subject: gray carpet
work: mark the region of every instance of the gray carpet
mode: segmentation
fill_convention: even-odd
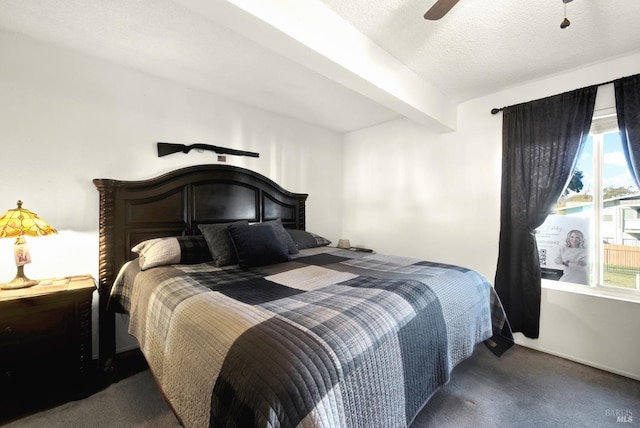
[[[521,428],[570,427],[599,428],[603,427],[640,426],[640,382],[526,348],[517,346],[508,351],[500,358],[496,358],[483,346],[479,346],[471,358],[463,362],[454,369],[450,382],[435,394],[412,424],[412,428],[423,427],[517,427]],[[616,411],[618,415],[629,414],[633,421],[624,423],[617,422]]]
[[[537,427],[579,427],[640,426],[640,382],[595,369],[525,348],[517,346],[498,359],[483,346],[479,346],[472,357],[459,365],[453,372],[451,381],[433,396],[412,424],[410,428],[437,427]],[[10,428],[71,427],[142,427],[159,428],[180,426],[161,397],[149,371],[145,370],[108,387],[83,400],[67,403],[58,407],[28,416],[6,425]],[[618,421],[617,416],[626,416],[626,422]]]

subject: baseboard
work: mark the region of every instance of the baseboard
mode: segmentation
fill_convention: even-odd
[[[640,375],[628,372],[589,361],[585,360],[561,353],[546,349],[542,347],[533,347],[519,342],[515,342],[520,346],[527,347],[527,348],[542,352],[558,357],[585,365],[591,367],[618,375],[626,377],[632,379],[640,381]]]

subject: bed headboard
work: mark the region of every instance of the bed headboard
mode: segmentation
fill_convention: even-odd
[[[284,227],[305,230],[305,203],[307,195],[287,191],[270,179],[253,171],[229,165],[213,164],[182,168],[151,179],[138,181],[123,181],[111,179],[94,179],[93,182],[100,193],[99,200],[99,271],[101,360],[103,355],[103,332],[110,335],[115,332],[105,332],[103,323],[112,324],[106,317],[108,297],[117,273],[125,262],[135,257],[129,250],[136,244],[144,240],[157,237],[199,234],[198,224],[230,222],[240,220],[259,222],[281,218]]]

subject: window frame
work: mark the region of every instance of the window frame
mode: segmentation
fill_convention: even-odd
[[[608,133],[619,132],[615,107],[611,107],[595,111],[589,134],[592,138],[593,144],[593,151],[592,164],[594,178],[593,187],[600,190],[592,194],[593,200],[592,217],[593,237],[602,238],[603,195],[601,190],[603,186],[604,135]],[[593,246],[593,262],[592,282],[588,285],[542,279],[543,287],[557,290],[574,292],[582,294],[616,299],[633,302],[640,302],[640,282],[637,278],[636,289],[607,285],[603,285],[604,269],[602,262],[604,258],[602,240],[595,238]]]

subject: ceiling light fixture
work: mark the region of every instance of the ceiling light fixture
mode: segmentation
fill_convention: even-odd
[[[573,0],[562,0],[564,5],[564,18],[560,25],[560,29],[564,29],[570,26],[570,21],[567,19],[566,14],[567,3],[571,2]]]

